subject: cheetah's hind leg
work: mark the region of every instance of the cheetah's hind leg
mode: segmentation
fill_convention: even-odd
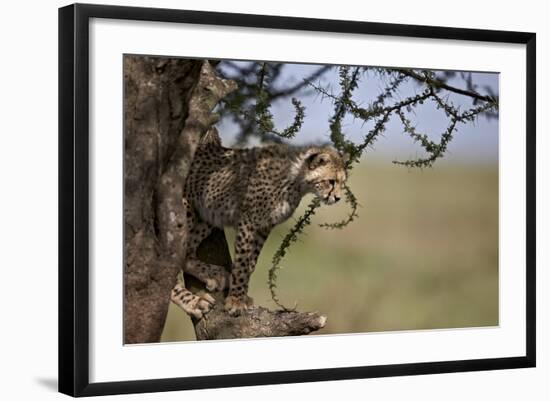
[[[205,284],[207,291],[222,291],[229,286],[229,282],[230,274],[224,267],[206,263],[191,257],[185,262],[184,272],[193,276]]]
[[[215,303],[215,299],[208,294],[197,295],[185,288],[182,282],[178,282],[171,292],[171,301],[185,311],[189,316],[200,319],[211,310]],[[187,216],[185,229],[189,236],[187,241],[186,258],[188,260],[193,258],[200,243],[205,237],[209,235],[211,228],[207,225],[202,224],[195,214],[191,205],[184,195],[182,202]]]
[[[209,224],[201,220],[194,216],[194,225],[189,231],[186,259],[183,270],[184,272],[193,276],[205,284],[208,291],[222,291],[229,286],[229,277],[230,273],[226,271],[224,267],[203,262],[197,258],[197,250],[204,239],[208,237],[212,231],[213,227]]]
[[[184,287],[182,283],[178,283],[172,290],[171,295],[171,299],[174,303],[185,311],[189,315],[197,319],[200,319],[209,312],[215,303],[215,301],[213,297],[207,293],[200,295],[195,295]]]

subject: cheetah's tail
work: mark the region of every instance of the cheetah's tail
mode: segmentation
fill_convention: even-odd
[[[221,146],[221,139],[216,128],[215,127],[211,127],[201,138],[200,143],[202,145],[207,144],[211,144]]]

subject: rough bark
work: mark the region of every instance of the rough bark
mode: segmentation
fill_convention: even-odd
[[[159,225],[158,206],[160,202],[158,187],[164,172],[172,155],[189,112],[188,103],[199,79],[201,62],[192,60],[172,60],[150,57],[124,56],[125,92],[125,195],[124,204],[125,226],[125,266],[124,333],[125,343],[157,342],[160,337],[168,308],[167,295],[174,284],[174,278],[181,267],[181,254],[172,255],[159,238],[162,234]]]
[[[212,110],[221,99],[237,87],[234,82],[220,79],[208,62],[201,60],[174,59],[138,56],[124,56],[125,98],[125,200],[124,205],[125,227],[125,268],[124,333],[125,344],[159,342],[168,308],[170,292],[176,281],[176,277],[183,263],[187,234],[184,230],[186,216],[182,205],[183,186],[199,140],[218,119]],[[306,334],[323,326],[326,318],[314,313],[273,312],[257,307],[237,318],[229,317],[223,309],[224,293],[214,293],[217,305],[206,317],[194,323],[198,339],[257,337]],[[230,268],[231,262],[223,231],[217,229],[201,245],[198,256],[206,262],[219,264]],[[203,290],[202,284],[186,276],[186,286],[193,291]]]

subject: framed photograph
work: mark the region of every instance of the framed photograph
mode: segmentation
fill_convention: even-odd
[[[84,396],[533,367],[535,362],[535,33],[145,8],[76,4],[59,9],[59,391],[73,396]]]

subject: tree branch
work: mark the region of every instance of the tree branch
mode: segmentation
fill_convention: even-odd
[[[419,74],[412,70],[408,69],[395,69],[393,70],[410,77],[418,81],[425,83],[430,86],[436,88],[442,89],[462,95],[470,97],[474,99],[495,104],[496,102],[494,97],[482,95],[472,90],[466,90],[458,88],[451,86],[440,80],[427,77]]]
[[[215,75],[214,70],[207,60],[202,65],[197,84],[191,94],[188,105],[188,117],[175,145],[172,155],[160,180],[157,190],[157,214],[159,234],[159,241],[164,250],[163,254],[172,262],[182,265],[183,261],[183,252],[188,234],[181,229],[186,225],[186,210],[182,202],[183,194],[183,187],[198,144],[201,138],[213,124],[217,122],[218,117],[211,113],[220,100],[232,91],[236,89],[236,85],[233,81],[221,79]]]

